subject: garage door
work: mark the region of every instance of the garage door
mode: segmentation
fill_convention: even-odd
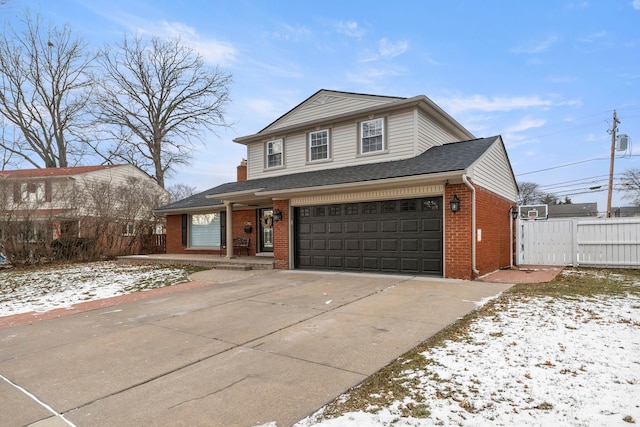
[[[356,271],[442,275],[443,256],[442,243],[443,238],[442,225],[442,197],[359,203],[324,205],[295,208],[295,216],[296,268]]]

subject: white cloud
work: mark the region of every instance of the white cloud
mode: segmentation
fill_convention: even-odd
[[[553,101],[549,99],[544,99],[537,96],[527,97],[496,97],[490,98],[480,95],[473,95],[469,97],[456,97],[439,99],[437,103],[443,106],[452,116],[468,111],[482,111],[486,112],[503,111],[507,111],[537,107],[550,107],[554,105]]]
[[[357,22],[353,21],[344,22],[340,21],[335,26],[337,32],[351,37],[359,38],[363,36],[367,31],[361,28]]]
[[[579,41],[587,43],[592,43],[604,38],[609,34],[607,32],[603,30],[595,33],[589,34],[586,36],[578,39]],[[640,0],[635,0],[639,2],[640,2]]]
[[[634,0],[632,3],[632,5],[636,10],[640,10],[640,0]]]
[[[347,72],[347,78],[350,82],[360,84],[369,85],[375,83],[376,81],[384,78],[402,75],[405,73],[405,69],[389,66],[387,67],[373,67],[363,70],[353,71]]]
[[[379,51],[380,57],[385,58],[389,58],[401,55],[408,50],[408,43],[405,41],[401,41],[396,43],[390,42],[388,39],[384,38],[379,41]]]
[[[560,39],[556,35],[551,35],[541,40],[529,41],[523,44],[512,49],[512,52],[519,54],[534,54],[541,53],[547,50]]]
[[[505,128],[504,133],[511,133],[522,132],[534,128],[542,127],[546,124],[546,120],[541,119],[537,119],[527,116],[528,117],[523,117],[520,121],[512,125]]]
[[[293,41],[297,41],[309,38],[312,33],[310,29],[306,27],[298,25],[294,26],[287,24],[280,24],[281,29],[268,33],[271,37],[277,40]]]
[[[395,57],[400,55],[404,53],[408,50],[409,46],[408,41],[390,42],[387,38],[383,38],[379,41],[377,50],[373,53],[369,52],[360,62],[371,62],[376,61],[382,59],[387,59]]]
[[[194,28],[182,23],[174,22],[161,21],[158,26],[148,26],[145,28],[139,28],[138,32],[148,34],[162,38],[174,38],[178,37],[188,46],[189,46],[199,53],[207,63],[217,65],[224,65],[234,61],[237,56],[237,50],[232,44],[213,39],[208,39],[199,34]]]

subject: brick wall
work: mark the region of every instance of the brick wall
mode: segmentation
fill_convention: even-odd
[[[273,210],[279,209],[282,213],[282,220],[274,223],[274,267],[277,269],[289,269],[289,200],[273,200]]]
[[[445,255],[445,276],[449,278],[468,279],[472,279],[472,242],[471,238],[472,226],[472,202],[471,191],[463,184],[445,186],[445,193],[443,202],[445,231],[444,235]],[[449,202],[455,194],[460,200],[460,210],[454,214],[450,209]]]
[[[255,256],[256,252],[256,241],[257,231],[256,220],[257,216],[256,210],[242,210],[240,211],[233,211],[233,237],[246,237],[250,238],[250,245],[249,256]],[[246,233],[244,230],[245,225],[251,225],[252,230],[251,233]],[[246,251],[241,251],[240,256],[246,256]],[[236,252],[237,255],[240,252]]]
[[[510,265],[510,228],[512,224],[509,214],[509,210],[512,204],[506,199],[476,185],[476,234],[472,237],[472,197],[471,190],[464,184],[446,185],[444,198],[445,224],[445,275],[450,278],[469,279],[475,278],[472,269],[472,238],[476,238],[476,266],[480,276]],[[460,200],[460,209],[456,214],[452,213],[449,207],[449,202],[455,194]],[[477,242],[478,234],[477,230],[481,230],[480,234],[481,240]]]
[[[219,250],[202,250],[188,249],[182,245],[182,215],[168,215],[166,229],[167,236],[166,253],[171,254],[219,254]],[[250,237],[250,250],[249,255],[254,256],[256,252],[256,237],[257,233],[256,220],[256,210],[233,211],[233,237]],[[244,227],[248,222],[252,227],[251,233],[245,233]],[[240,254],[246,256],[246,251]],[[226,254],[225,250],[222,254]]]
[[[509,227],[513,225],[509,211],[512,204],[510,201],[483,188],[476,186],[476,220],[477,228],[482,230],[481,237],[481,241],[477,243],[477,268],[482,275],[510,265],[510,241],[511,237]]]

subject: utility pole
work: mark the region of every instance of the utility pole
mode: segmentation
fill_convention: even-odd
[[[616,110],[613,110],[613,119],[611,133],[612,136],[611,141],[611,149],[610,168],[608,188],[607,208],[606,217],[610,218],[611,216],[612,190],[613,186],[614,166],[615,148],[615,142],[616,138],[617,126],[620,122],[617,117]]]

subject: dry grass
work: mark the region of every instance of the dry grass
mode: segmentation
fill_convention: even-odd
[[[564,270],[556,279],[549,283],[516,285],[506,292],[425,341],[367,379],[362,383],[331,403],[325,408],[324,417],[333,418],[347,412],[365,411],[373,412],[394,402],[402,401],[404,397],[417,398],[411,391],[414,387],[410,380],[403,378],[402,372],[425,370],[433,361],[426,360],[422,354],[431,348],[441,346],[447,341],[463,340],[472,322],[481,317],[489,317],[508,306],[511,301],[524,300],[535,297],[572,298],[592,297],[596,295],[611,295],[640,294],[640,270],[574,269]],[[403,416],[421,418],[430,416],[428,406],[418,403],[402,408]]]

